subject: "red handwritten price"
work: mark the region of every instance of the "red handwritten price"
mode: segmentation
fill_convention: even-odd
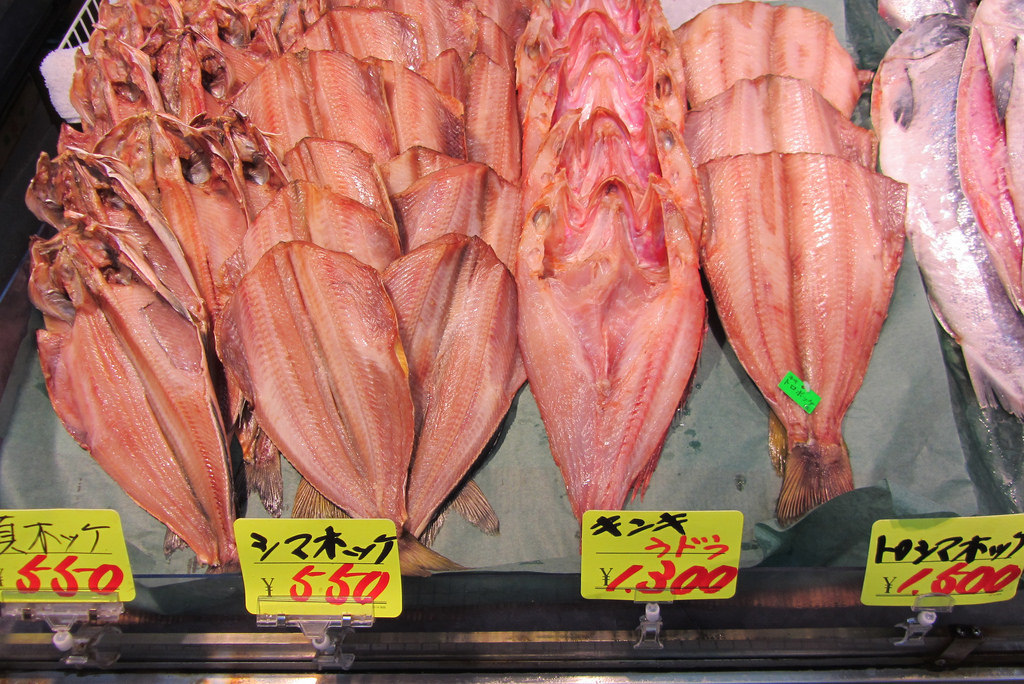
[[[1018,579],[1022,573],[1021,567],[1017,565],[1008,565],[998,569],[988,565],[977,566],[970,570],[966,570],[968,563],[959,562],[939,572],[930,584],[930,592],[941,594],[963,594],[994,593],[1002,590]],[[919,594],[921,582],[927,579],[935,570],[934,568],[923,568],[898,586],[896,594],[901,594],[908,591],[913,595]]]
[[[68,598],[75,596],[81,591],[80,578],[85,580],[86,590],[95,594],[109,595],[118,591],[125,579],[124,571],[117,565],[106,563],[91,567],[74,567],[80,560],[79,555],[67,555],[57,561],[46,554],[37,554],[16,571],[19,577],[15,583],[16,590],[23,594],[32,594],[43,591],[44,581],[48,579],[46,586],[59,597]],[[56,563],[53,565],[44,565],[44,563]]]
[[[676,565],[671,561],[662,559],[662,571],[648,570],[648,579],[635,584],[636,591],[646,594],[659,594],[667,591],[676,596],[686,595],[693,591],[698,590],[706,594],[714,594],[725,588],[737,577],[738,571],[734,566],[722,565],[710,570],[701,566],[683,566],[682,571],[677,574]],[[642,564],[633,564],[609,582],[605,590],[611,592],[617,591],[623,583],[645,568]],[[630,593],[632,588],[623,588],[623,592]]]
[[[360,604],[372,603],[384,592],[390,581],[390,573],[385,571],[353,572],[354,564],[345,562],[326,580],[333,586],[328,586],[324,593],[326,601],[333,605],[340,605],[352,600]],[[313,578],[327,575],[326,571],[317,571],[314,565],[306,565],[292,576],[293,583],[288,592],[293,600],[303,602],[308,601],[314,594],[313,585],[305,578]],[[345,578],[362,577],[351,591]]]
[[[923,605],[937,595],[948,597],[947,602],[957,605],[973,605],[1009,600],[1015,595],[1024,565],[1024,515],[1017,515],[879,520],[873,524],[861,596],[862,604],[884,606]]]

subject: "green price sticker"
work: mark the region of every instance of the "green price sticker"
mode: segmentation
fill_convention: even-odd
[[[48,509],[44,510],[0,510],[0,603],[69,603],[126,602],[135,598],[135,589],[120,520],[116,511],[103,509]]]
[[[808,384],[803,381],[796,375],[792,372],[788,372],[777,386],[788,396],[809,414],[813,411],[820,401],[821,397],[811,390]]]
[[[736,587],[743,520],[740,511],[625,511],[589,510],[583,515],[581,574],[581,593],[584,598],[615,599],[633,601],[668,601],[686,599],[719,599],[733,597]]]
[[[954,605],[990,603],[1008,600],[1015,595],[1024,562],[1024,514],[1011,515],[895,520],[879,520],[873,524],[861,600],[866,605],[895,606],[926,605],[930,596],[952,601]]]
[[[235,531],[244,585],[246,609],[255,615],[354,616],[397,617],[402,609],[401,577],[395,523],[385,519],[250,519],[235,520]]]

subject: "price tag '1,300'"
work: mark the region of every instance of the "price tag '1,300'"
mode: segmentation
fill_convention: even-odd
[[[1024,562],[1024,514],[1013,515],[923,519],[879,520],[873,524],[862,593],[862,603],[869,605],[920,605],[927,608],[925,597],[930,594],[949,595],[955,605],[988,603],[1008,600],[1015,595]]]
[[[72,603],[127,602],[135,598],[135,589],[119,516],[114,510],[47,509],[43,510],[0,510],[0,603]]]
[[[401,613],[402,599],[396,528],[392,521],[380,519],[239,519],[234,523],[245,590],[246,609],[254,614],[321,616],[370,615],[377,617],[396,617]]]
[[[742,535],[742,514],[738,511],[622,511],[590,510],[583,515],[581,593],[583,597],[637,601],[668,601],[684,599],[730,598],[735,592]]]

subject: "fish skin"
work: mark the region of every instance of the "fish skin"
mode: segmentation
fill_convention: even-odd
[[[400,529],[406,520],[405,490],[414,437],[414,418],[407,371],[395,313],[376,271],[347,255],[299,241],[276,244],[239,283],[215,327],[218,349],[225,367],[242,389],[261,428],[305,479],[325,497],[354,517],[392,519]]]
[[[228,451],[201,335],[194,323],[175,310],[117,258],[115,243],[106,239],[100,226],[66,229],[50,240],[33,242],[30,296],[43,313],[47,328],[38,332],[40,360],[54,409],[71,435],[139,505],[186,541],[203,565],[228,567],[238,559],[233,532],[234,514]],[[65,292],[72,311],[53,309],[53,289]]]
[[[1007,131],[999,119],[996,98],[983,47],[981,33],[973,28],[968,43],[957,95],[957,147],[961,182],[989,250],[993,264],[1011,299],[1019,309],[1024,310],[1024,283],[1022,279],[1022,260],[1024,256],[1024,237],[1018,215],[1024,207],[1019,208],[1010,174],[1010,157],[1007,141]]]
[[[697,108],[741,78],[752,79],[769,73],[805,79],[848,119],[872,73],[859,71],[850,56],[836,39],[831,22],[822,14],[796,6],[777,6],[747,0],[736,3],[716,4],[675,30],[686,67],[687,96],[692,107]],[[808,60],[808,54],[817,56]]]
[[[421,536],[443,503],[456,488],[496,431],[526,377],[518,350],[516,330],[517,313],[514,277],[480,238],[448,233],[407,254],[387,268],[382,280],[394,305],[407,361],[416,421],[416,442],[407,488],[408,529],[415,537]]]
[[[905,187],[860,165],[830,155],[770,153],[729,157],[711,161],[698,168],[709,215],[700,256],[721,321],[739,360],[786,429],[788,452],[777,514],[784,525],[821,503],[853,488],[853,477],[841,430],[843,418],[861,384],[887,311],[903,250]],[[822,398],[810,416],[777,387],[787,372],[793,372]]]
[[[927,16],[935,14],[949,14],[970,20],[978,4],[972,0],[878,0],[878,13],[889,26],[901,32],[908,31],[917,22]]]
[[[937,319],[961,347],[978,403],[985,408],[997,403],[1019,416],[1024,416],[1024,318],[1006,295],[959,181],[957,158],[955,95],[968,39],[969,23],[949,15],[936,15],[921,20],[897,39],[878,68],[873,92],[872,121],[879,133],[881,168],[888,176],[908,184],[907,235],[926,284],[930,302]]]
[[[971,35],[964,63],[958,102],[959,144],[961,171],[967,195],[976,214],[1004,284],[1019,308],[1024,307],[1024,283],[1022,277],[1024,206],[1024,51],[1017,48],[1024,36],[1024,4],[1011,0],[994,0],[980,4],[971,24]]]
[[[876,164],[877,142],[873,133],[853,124],[804,81],[783,76],[765,75],[752,80],[738,79],[730,88],[709,100],[700,108],[687,113],[684,134],[687,146],[697,166],[714,158],[746,153],[787,152],[811,152],[836,155],[873,169]]]

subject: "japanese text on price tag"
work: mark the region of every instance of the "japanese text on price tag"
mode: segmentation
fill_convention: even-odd
[[[867,605],[913,605],[929,594],[951,595],[955,604],[976,604],[1008,600],[1015,595],[1024,562],[1024,514],[1017,515],[895,520],[879,520],[873,524],[861,601]]]
[[[20,603],[27,602],[39,603],[118,602],[131,601],[136,595],[119,516],[114,510],[53,509],[49,510],[0,510],[0,602]]]
[[[396,529],[393,521],[377,519],[239,519],[234,523],[245,590],[246,608],[250,613],[312,616],[371,615],[377,617],[395,617],[401,613],[401,582]]]
[[[683,512],[661,511],[612,511],[590,510],[583,515],[581,593],[583,597],[637,601],[664,601],[686,599],[730,598],[735,592],[742,534],[742,514],[738,511]]]

